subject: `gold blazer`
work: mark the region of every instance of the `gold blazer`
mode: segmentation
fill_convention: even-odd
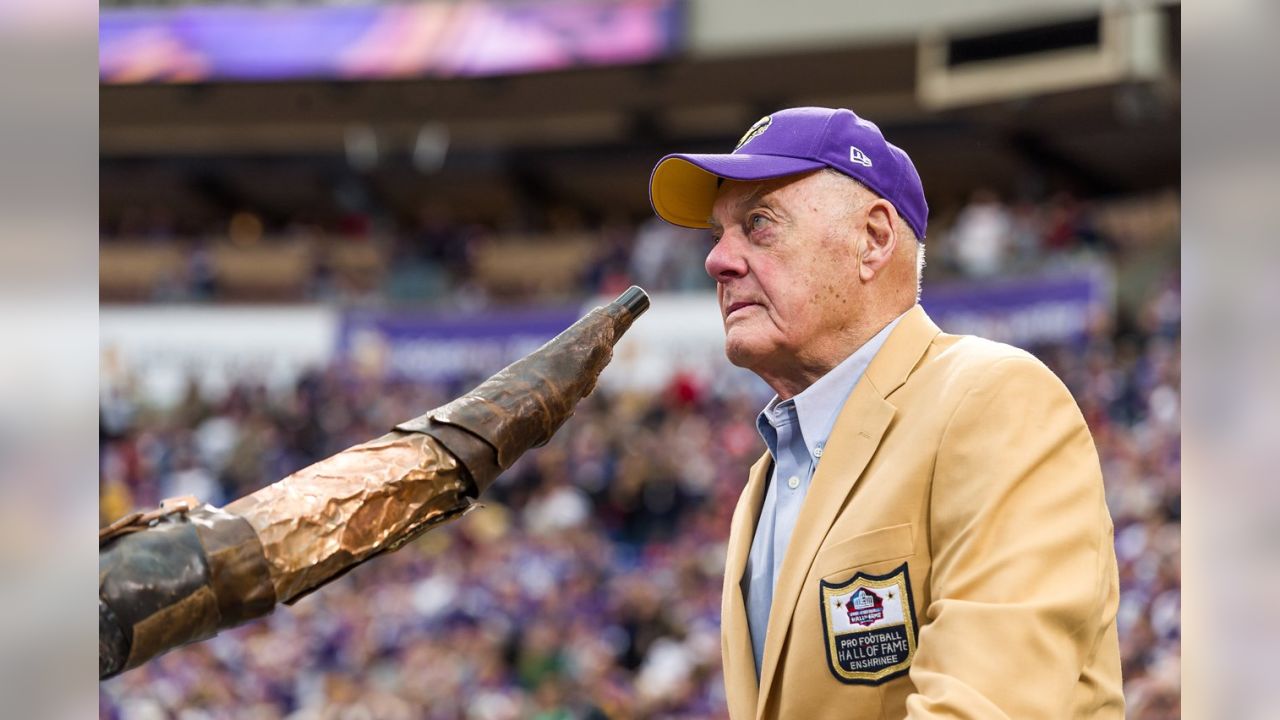
[[[743,574],[769,473],[768,453],[755,464],[734,513],[728,545],[722,604],[722,648],[727,701],[732,720],[786,719],[1061,718],[1123,719],[1124,713],[1116,621],[1118,582],[1111,519],[1105,503],[1099,460],[1087,426],[1069,391],[1049,369],[1023,350],[974,337],[944,334],[917,305],[898,324],[846,401],[826,445],[788,547],[774,595],[758,688],[742,589]]]

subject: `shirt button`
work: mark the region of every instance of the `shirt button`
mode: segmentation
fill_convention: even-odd
[[[797,476],[794,475],[787,479],[787,484],[790,489],[796,489],[800,482]]]
[[[821,458],[823,454],[823,446],[817,446],[814,451],[814,457]]]

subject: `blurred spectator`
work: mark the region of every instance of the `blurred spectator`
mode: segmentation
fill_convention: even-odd
[[[686,291],[713,287],[703,268],[703,263],[709,247],[705,232],[677,227],[664,222],[655,216],[642,223],[637,230],[635,248],[630,260],[630,271],[636,283],[658,291],[667,290]]]
[[[979,278],[995,276],[1003,271],[1013,240],[1014,225],[1008,211],[992,191],[984,189],[975,190],[969,202],[959,213],[952,228],[945,238],[959,269],[966,275]]]

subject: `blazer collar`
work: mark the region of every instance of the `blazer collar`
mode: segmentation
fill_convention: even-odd
[[[903,384],[922,358],[925,352],[934,339],[941,331],[920,305],[916,304],[902,316],[901,320],[869,365],[864,377],[873,387],[881,398],[887,398]]]

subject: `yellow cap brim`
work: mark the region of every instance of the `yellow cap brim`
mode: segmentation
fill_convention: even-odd
[[[702,229],[710,227],[710,214],[717,193],[718,176],[706,171],[679,157],[666,157],[656,165],[650,179],[650,199],[655,212],[665,221],[679,226]]]
[[[823,162],[810,159],[784,156],[740,154],[672,154],[661,159],[655,167],[650,179],[650,199],[655,212],[667,222],[684,227],[703,229],[710,227],[710,218],[721,178],[740,181],[758,181],[812,171],[825,166]]]

